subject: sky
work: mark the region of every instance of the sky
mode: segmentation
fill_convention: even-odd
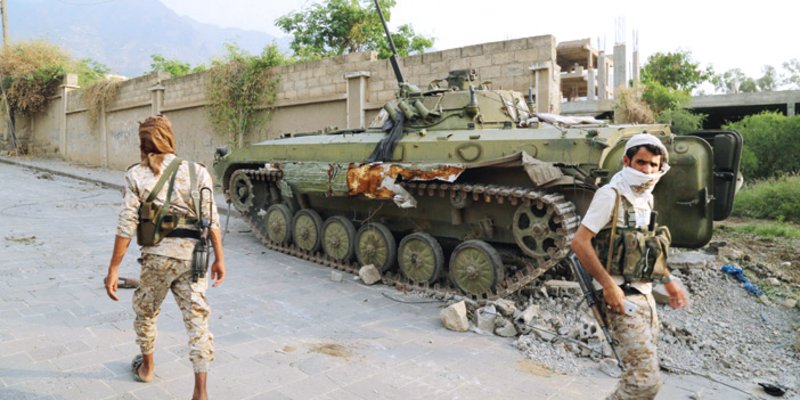
[[[634,46],[633,31],[638,33],[638,47],[642,65],[653,52],[689,51],[694,61],[704,67],[710,64],[718,74],[736,67],[752,78],[761,77],[763,65],[773,65],[780,73],[783,62],[800,57],[795,31],[800,13],[800,2],[768,0],[755,2],[706,0],[632,1],[613,1],[563,0],[547,2],[532,0],[396,0],[397,4],[392,10],[390,28],[409,23],[418,34],[435,37],[434,49],[440,50],[502,40],[550,34],[560,41],[590,38],[594,47],[611,53],[615,43],[622,41],[627,44],[629,54]],[[287,35],[273,24],[277,18],[292,11],[300,10],[318,1],[308,0],[159,0],[175,12],[205,23],[262,31],[278,37]]]

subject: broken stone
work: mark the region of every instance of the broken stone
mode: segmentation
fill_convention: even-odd
[[[653,285],[652,294],[656,302],[660,304],[669,304],[669,295],[664,285],[660,283]],[[686,293],[686,290],[683,284],[681,279],[679,277],[673,276],[672,281],[679,285]]]
[[[621,369],[618,364],[617,360],[612,358],[605,358],[600,361],[599,367],[600,371],[613,378],[619,378],[621,375]]]
[[[771,278],[767,278],[766,283],[772,286],[777,286],[781,284],[780,280],[774,277],[769,277]]]
[[[792,263],[789,261],[785,261],[780,264],[780,266],[784,268],[788,268],[792,266]]]
[[[580,285],[578,282],[557,280],[548,280],[544,282],[544,286],[546,289],[549,295],[559,297],[567,295],[573,295],[581,293]]]
[[[782,303],[784,307],[791,308],[795,308],[797,305],[797,300],[792,298],[787,298]]]
[[[578,338],[582,340],[587,341],[592,338],[596,338],[600,336],[598,335],[599,329],[595,323],[590,323],[584,322],[581,327],[578,334]]]
[[[332,269],[330,279],[335,282],[342,282],[343,280],[343,274],[341,271],[333,270]]]
[[[477,323],[478,330],[482,333],[491,334],[495,329],[495,320],[497,317],[497,311],[494,305],[489,305],[477,309],[475,312],[475,316]]]
[[[511,317],[515,315],[518,311],[513,301],[505,299],[498,299],[492,302],[492,303],[500,314],[506,317]]]
[[[441,310],[440,317],[444,325],[447,329],[459,332],[466,332],[469,328],[469,322],[467,318],[466,306],[463,300],[459,302],[451,305]]]
[[[719,261],[724,262],[730,262],[739,260],[742,256],[741,252],[731,247],[721,247],[718,251],[717,257]]]
[[[518,315],[515,320],[515,323],[519,325],[528,325],[535,318],[540,317],[540,306],[537,304],[532,304],[526,308],[523,312]]]
[[[361,267],[359,271],[359,276],[363,282],[367,285],[372,285],[378,282],[382,279],[380,272],[374,265],[370,264]]]
[[[671,254],[668,260],[669,269],[673,270],[684,269],[695,269],[708,267],[714,263],[717,258],[713,255],[708,254],[698,251],[689,251],[675,254]]]
[[[517,336],[518,333],[516,328],[512,322],[503,318],[504,319],[498,320],[502,322],[500,322],[494,332],[499,336],[506,337],[512,337]]]

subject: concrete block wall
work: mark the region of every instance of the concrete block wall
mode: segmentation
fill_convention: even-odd
[[[90,124],[82,90],[64,90],[59,97],[50,103],[46,112],[26,120],[24,134],[40,155],[56,155],[72,162],[122,169],[139,160],[137,123],[153,113],[162,112],[170,118],[176,131],[178,152],[180,156],[210,165],[215,147],[230,142],[229,132],[215,132],[207,116],[205,88],[206,73],[197,73],[178,78],[159,72],[135,78],[122,83],[116,98],[105,106],[105,112],[96,124]],[[355,121],[363,121],[366,126],[387,100],[394,99],[397,84],[390,61],[378,60],[376,52],[366,52],[277,67],[272,71],[279,79],[276,101],[269,109],[262,109],[268,116],[266,125],[259,131],[251,133],[245,140],[250,143],[289,133],[316,131],[328,127],[346,128]],[[516,90],[526,93],[534,80],[530,65],[555,65],[556,43],[554,36],[548,35],[481,44],[405,57],[400,62],[405,79],[424,90],[430,82],[446,78],[450,70],[471,68],[476,70],[481,81],[491,81],[491,88]],[[548,112],[557,112],[560,99],[557,71],[550,71],[553,79],[538,79],[537,100],[547,107]],[[363,87],[363,98],[353,101],[361,92],[351,93],[353,87]],[[348,85],[348,79],[358,79],[358,85]],[[349,115],[355,109],[363,117]]]

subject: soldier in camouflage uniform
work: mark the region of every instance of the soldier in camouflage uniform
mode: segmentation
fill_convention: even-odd
[[[623,169],[613,177],[608,184],[598,189],[572,242],[572,248],[585,268],[603,288],[603,298],[608,309],[607,320],[614,338],[618,343],[616,348],[622,361],[623,372],[616,388],[608,399],[654,399],[661,386],[657,350],[659,322],[652,293],[652,281],[634,281],[625,286],[623,277],[609,274],[597,253],[604,250],[593,247],[592,241],[601,230],[611,227],[617,193],[621,196],[616,223],[618,227],[625,227],[628,221],[635,221],[636,228],[649,225],[653,202],[652,190],[660,178],[669,168],[667,164],[668,151],[659,139],[649,134],[638,134],[630,138],[626,144]],[[687,293],[667,274],[662,280],[669,295],[671,307],[678,309],[688,305]],[[624,313],[624,300],[635,303],[636,309],[630,316]],[[597,243],[599,248],[606,243]]]
[[[198,238],[196,225],[187,222],[198,219],[191,195],[189,167],[195,167],[197,188],[213,187],[210,175],[203,165],[183,161],[178,168],[168,212],[181,217],[181,223],[177,226],[179,234],[165,237],[156,245],[142,247],[140,284],[133,296],[133,308],[136,315],[134,326],[141,355],[134,359],[133,368],[134,379],[145,382],[151,381],[154,375],[154,342],[156,335],[156,324],[161,304],[170,290],[183,315],[184,323],[189,337],[190,357],[195,373],[195,385],[193,399],[207,399],[206,378],[208,365],[213,359],[213,337],[207,328],[210,311],[205,294],[209,278],[200,278],[193,283],[191,270],[193,251]],[[107,294],[117,302],[118,269],[139,223],[139,207],[148,196],[166,168],[175,158],[173,128],[165,116],[149,116],[139,127],[141,162],[128,169],[125,178],[123,207],[119,214],[113,253],[105,282]],[[204,190],[202,209],[205,214],[210,208],[212,225],[209,234],[215,255],[210,278],[216,279],[213,288],[221,284],[225,276],[225,268],[218,214],[211,195]],[[164,185],[153,201],[160,207],[166,201],[168,186]]]

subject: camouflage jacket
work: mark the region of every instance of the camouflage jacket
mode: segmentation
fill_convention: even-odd
[[[118,219],[116,234],[122,237],[131,238],[135,236],[138,223],[138,211],[140,206],[148,196],[163,172],[176,155],[171,154],[166,156],[160,169],[161,173],[155,176],[148,167],[137,164],[129,168],[125,176],[125,184],[123,188],[123,204]],[[213,185],[210,175],[205,167],[199,164],[183,161],[180,166],[175,179],[174,191],[171,196],[169,212],[188,219],[197,219],[197,214],[193,207],[190,195],[190,183],[189,166],[194,164],[197,174],[197,184],[199,188],[208,187],[212,192],[203,190],[203,203],[201,207],[206,218],[210,206],[211,210],[212,228],[219,228],[219,217],[213,196]],[[162,239],[160,243],[154,246],[143,246],[141,250],[143,254],[154,254],[188,261],[192,259],[192,254],[196,240],[187,238],[174,238],[168,237]],[[166,183],[156,197],[154,203],[160,206],[164,204],[167,194],[168,186]],[[179,226],[179,228],[194,228],[191,226]]]

